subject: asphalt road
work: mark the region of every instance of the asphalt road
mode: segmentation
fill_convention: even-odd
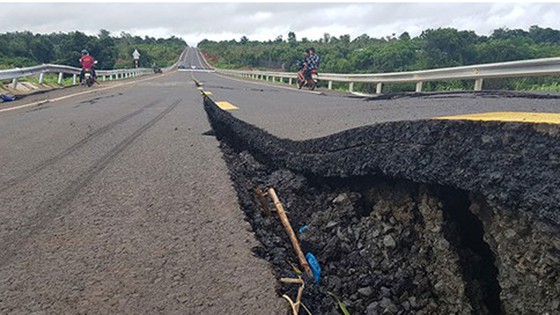
[[[211,98],[218,102],[227,101],[240,109],[230,111],[234,116],[261,128],[278,137],[299,140],[321,137],[352,128],[383,122],[409,120],[430,119],[434,117],[504,111],[560,113],[560,99],[538,99],[522,97],[502,97],[494,95],[476,95],[472,93],[447,95],[443,94],[420,97],[405,97],[389,100],[368,100],[346,93],[320,89],[315,92],[305,90],[298,90],[285,84],[226,77],[217,73],[194,72],[194,77],[203,84],[204,90],[212,93]]]
[[[252,254],[251,247],[258,245],[240,210],[216,138],[202,135],[210,129],[199,95],[188,73],[177,72],[124,86],[69,98],[60,101],[0,112],[0,314],[274,314],[285,310],[285,303],[274,292],[276,280],[269,266]],[[30,100],[23,99],[9,106],[17,107]]]
[[[182,65],[196,67],[195,71],[181,71],[103,90],[104,84],[94,92],[47,103],[18,108],[25,103],[77,92],[76,88],[23,99],[0,108],[0,314],[48,314],[52,313],[129,314],[273,314],[285,311],[286,304],[273,291],[276,280],[268,264],[252,255],[251,248],[258,245],[241,211],[216,139],[202,134],[210,129],[199,92],[191,81],[193,77],[204,83],[204,90],[212,92],[213,99],[232,103],[239,108],[232,114],[277,136],[298,140],[323,136],[347,129],[384,121],[410,120],[477,112],[510,111],[560,112],[559,100],[468,96],[437,96],[379,101],[368,101],[333,92],[311,93],[280,85],[243,81],[197,70],[206,68],[196,49],[189,49]],[[17,108],[9,111],[1,108]]]

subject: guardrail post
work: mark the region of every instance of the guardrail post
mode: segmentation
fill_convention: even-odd
[[[41,72],[39,76],[39,84],[43,84],[44,78],[44,72]]]
[[[377,82],[376,90],[376,94],[381,94],[382,90],[382,84],[380,81],[378,84]]]
[[[331,90],[332,90],[332,87],[333,81],[328,81],[328,89]]]
[[[103,82],[106,81],[106,76],[104,75],[103,74],[102,79]]]
[[[60,72],[58,78],[58,85],[62,85],[63,74],[64,73]]]
[[[77,75],[75,74],[73,74],[73,85],[77,85],[76,84]]]
[[[349,85],[349,91],[352,92],[353,92],[354,83],[352,82],[350,82]]]
[[[483,83],[483,79],[481,78],[475,80],[474,91],[481,91],[482,89]]]
[[[422,87],[423,83],[422,81],[416,83],[416,88],[415,92],[420,92],[422,91]]]
[[[293,78],[289,78],[289,83],[287,83],[291,86],[293,83]]]
[[[12,83],[12,89],[16,89],[17,88],[17,84],[18,82],[17,78],[13,78]]]

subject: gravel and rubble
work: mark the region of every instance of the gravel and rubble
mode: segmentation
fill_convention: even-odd
[[[347,159],[333,159],[328,153],[344,151],[344,137],[353,136],[350,131],[320,139],[297,143],[284,139],[279,139],[211,108],[207,98],[206,109],[230,171],[240,204],[261,245],[254,249],[256,254],[270,262],[278,277],[296,277],[297,258],[277,216],[265,217],[255,196],[255,188],[274,187],[285,207],[305,253],[312,252],[318,259],[323,272],[319,285],[303,274],[306,284],[303,301],[313,314],[340,314],[336,304],[329,292],[338,297],[353,314],[557,314],[559,310],[560,235],[556,209],[552,205],[559,192],[550,188],[541,195],[529,194],[531,201],[518,208],[512,206],[529,195],[516,196],[514,201],[504,200],[519,191],[516,182],[499,185],[486,186],[490,192],[475,189],[477,184],[483,183],[487,172],[493,172],[494,176],[504,176],[508,169],[491,169],[492,164],[478,166],[481,179],[469,178],[472,166],[456,155],[443,159],[441,154],[435,166],[414,158],[414,152],[400,151],[399,163],[403,168],[400,173],[394,165],[386,168],[356,167]],[[437,165],[462,164],[465,172],[446,181],[439,179]],[[278,284],[278,293],[294,296],[297,288]],[[511,139],[513,133],[527,131],[522,127],[506,126],[505,137]],[[464,125],[451,124],[442,128],[458,136]],[[539,135],[548,135],[557,142],[557,132],[553,128]],[[535,185],[536,174],[520,186]],[[512,165],[521,165],[523,156],[519,154]],[[320,146],[330,142],[323,155],[319,154]],[[465,179],[466,185],[452,185],[459,178]],[[373,163],[384,159],[379,156],[363,163]],[[481,138],[492,142],[490,131]],[[390,130],[384,130],[384,137],[393,138]],[[474,141],[468,139],[461,145],[472,145]],[[416,126],[416,132],[431,126]],[[306,161],[305,165],[296,166],[296,161]],[[400,132],[406,129],[396,127],[392,132]],[[379,150],[377,154],[386,154],[388,150]],[[548,167],[554,160],[542,162]],[[513,155],[511,147],[505,154]],[[441,148],[433,141],[434,148]],[[367,143],[363,137],[358,140]]]

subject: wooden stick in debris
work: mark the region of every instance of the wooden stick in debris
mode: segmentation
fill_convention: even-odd
[[[275,192],[274,188],[268,188],[268,194],[271,198],[274,203],[276,210],[287,233],[290,239],[295,250],[301,265],[304,270],[309,276],[313,277],[313,275],[309,265],[300,247],[299,243],[295,234],[290,224],[287,216],[284,209]]]
[[[301,303],[301,305],[307,313],[307,314],[312,315],[312,314],[309,309],[304,305],[306,304]]]
[[[291,284],[304,284],[304,281],[300,278],[280,278],[280,280],[279,281],[284,283]]]
[[[292,301],[290,297],[285,294],[281,296],[287,300],[290,305],[291,310],[293,315],[298,315],[298,311],[296,307],[296,304]]]
[[[298,290],[298,292],[296,298],[296,309],[298,315],[299,313],[300,307],[302,303],[301,300],[302,300],[302,296],[305,285],[304,281],[300,286]]]
[[[299,314],[300,307],[302,306],[302,302],[301,302],[303,291],[305,286],[305,282],[300,278],[296,279],[292,278],[281,278],[280,281],[281,282],[289,284],[299,284],[300,286],[297,293],[296,302],[294,302],[286,295],[282,296],[289,302],[292,309],[292,311],[295,315]]]
[[[270,217],[272,214],[268,206],[268,204],[265,198],[266,194],[259,188],[256,188],[255,191],[261,207],[265,215],[265,216]]]

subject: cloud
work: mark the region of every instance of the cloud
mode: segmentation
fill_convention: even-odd
[[[299,38],[319,39],[326,33],[336,36],[348,34],[353,38],[365,33],[372,37],[382,37],[407,31],[414,37],[427,28],[452,27],[463,30],[473,30],[480,35],[489,35],[494,29],[502,27],[527,29],[532,25],[560,29],[560,4],[556,3],[87,3],[87,10],[82,3],[2,3],[0,14],[0,31],[22,31],[27,30],[38,33],[65,32],[79,30],[88,34],[97,34],[100,29],[106,29],[116,35],[123,31],[139,36],[168,37],[172,35],[184,38],[191,46],[203,39],[221,40],[238,39],[245,35],[252,40],[273,40],[280,35],[286,38],[288,32],[294,31]]]

